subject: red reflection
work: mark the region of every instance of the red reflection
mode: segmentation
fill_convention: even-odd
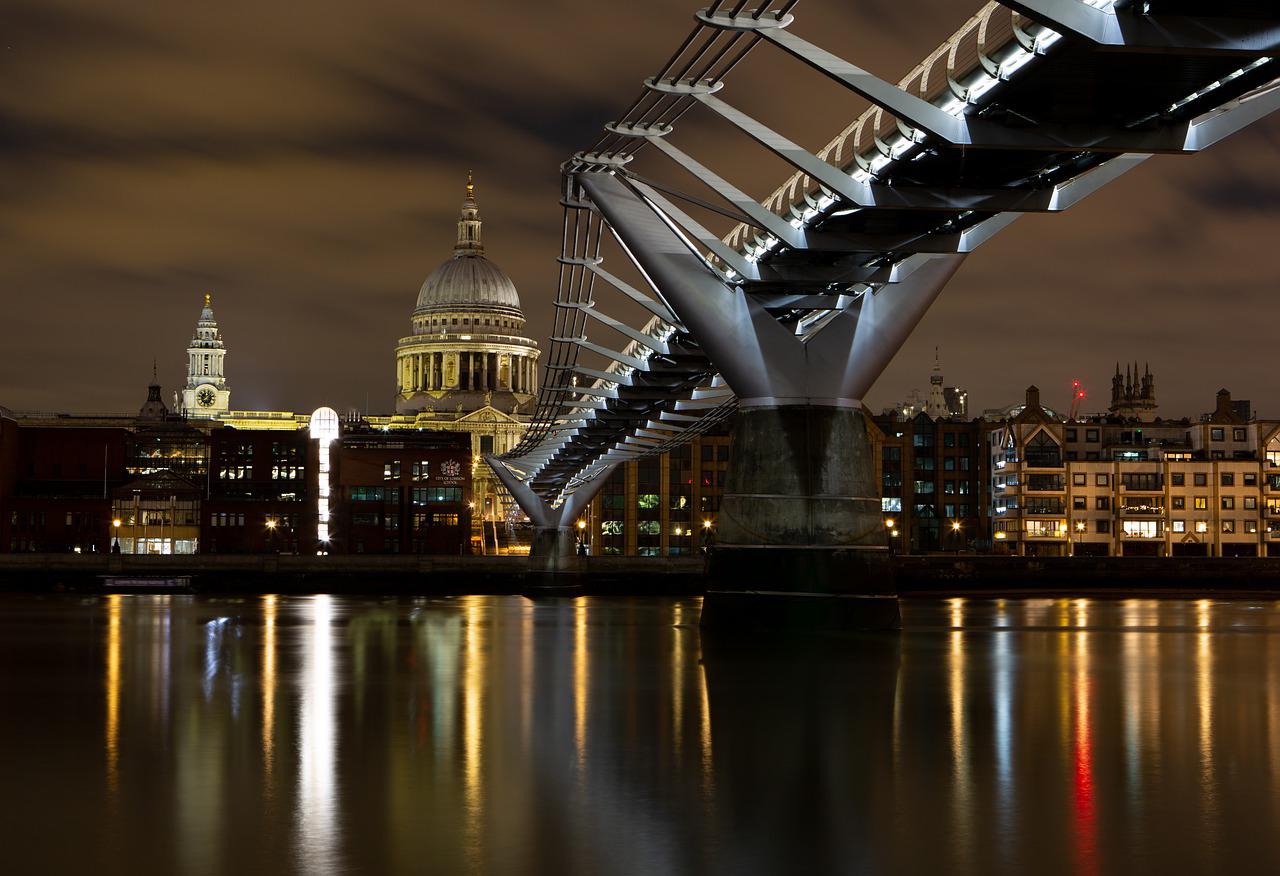
[[[1094,874],[1098,873],[1097,858],[1096,814],[1094,789],[1092,738],[1090,712],[1091,680],[1085,676],[1076,680],[1076,699],[1073,746],[1074,778],[1074,821],[1076,872],[1082,874]]]

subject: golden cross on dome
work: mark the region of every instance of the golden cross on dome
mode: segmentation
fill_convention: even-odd
[[[468,174],[467,188],[467,198],[474,198],[474,186],[472,173],[469,169]]]
[[[211,293],[206,292],[204,296],[204,306],[208,308],[211,304]]]

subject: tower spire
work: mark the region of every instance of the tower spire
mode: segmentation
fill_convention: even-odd
[[[462,206],[457,228],[458,233],[454,251],[455,257],[483,255],[484,250],[481,238],[481,221],[475,194],[475,186],[472,173],[468,170],[465,199]]]

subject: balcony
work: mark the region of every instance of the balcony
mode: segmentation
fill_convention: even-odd
[[[1162,504],[1154,503],[1138,503],[1134,504],[1126,504],[1120,508],[1121,515],[1127,517],[1163,517],[1165,513],[1165,509]]]

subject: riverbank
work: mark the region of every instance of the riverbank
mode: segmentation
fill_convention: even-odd
[[[526,556],[335,555],[331,556],[247,555],[150,556],[75,554],[0,554],[0,590],[15,592],[101,592],[109,579],[189,579],[192,590],[217,593],[377,593],[439,595],[524,593],[530,589]],[[934,555],[894,558],[897,585],[903,597],[924,596],[1127,595],[1280,593],[1280,558],[1050,558]],[[576,571],[563,576],[565,588],[596,595],[702,595],[706,587],[703,558],[575,557]]]

